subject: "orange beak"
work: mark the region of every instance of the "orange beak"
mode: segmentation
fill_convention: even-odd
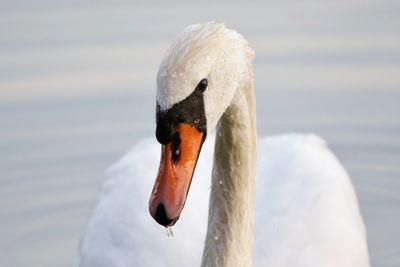
[[[194,171],[204,138],[204,133],[186,123],[180,123],[175,126],[175,138],[169,143],[162,146],[161,159],[158,173],[151,195],[149,203],[149,208],[151,216],[160,224],[164,226],[173,226],[178,219],[185,203],[192,179]]]

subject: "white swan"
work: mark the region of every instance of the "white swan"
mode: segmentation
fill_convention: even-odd
[[[123,266],[251,266],[253,261],[253,266],[321,266],[362,267],[369,266],[369,260],[364,227],[351,181],[341,165],[319,137],[312,135],[287,135],[258,139],[257,178],[257,198],[255,193],[256,131],[252,65],[253,51],[241,35],[215,22],[188,26],[178,37],[169,50],[160,67],[157,79],[157,140],[163,144],[160,167],[150,200],[150,213],[161,225],[174,225],[175,236],[171,239],[166,238],[165,230],[152,220],[147,211],[148,198],[156,172],[160,146],[151,138],[138,143],[131,151],[110,169],[101,189],[100,201],[91,216],[80,246],[80,267]],[[216,127],[218,133],[204,144],[185,209],[181,212],[184,205],[199,151],[203,140]],[[206,211],[208,199],[211,172],[212,181],[207,230]],[[215,141],[214,164],[211,171],[211,162]]]

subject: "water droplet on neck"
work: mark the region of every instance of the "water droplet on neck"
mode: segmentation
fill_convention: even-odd
[[[161,77],[163,77],[167,76],[167,73],[164,69],[160,74]]]
[[[166,227],[167,237],[169,239],[173,239],[173,233],[171,227]]]

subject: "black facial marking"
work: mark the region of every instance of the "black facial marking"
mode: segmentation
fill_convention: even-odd
[[[176,134],[175,131],[175,126],[179,123],[186,123],[196,128],[201,132],[204,133],[204,139],[206,134],[206,125],[207,125],[204,106],[203,92],[207,89],[208,83],[207,79],[202,79],[199,83],[194,91],[190,95],[180,102],[175,104],[169,110],[162,111],[160,106],[157,102],[156,109],[156,121],[157,125],[156,130],[156,137],[159,143],[166,145],[171,142]]]
[[[165,117],[166,113],[161,112],[160,109],[159,105],[157,103],[156,118],[157,125],[156,130],[156,137],[159,143],[164,144],[164,145],[168,144],[174,135],[175,133],[174,124],[170,123],[168,118]]]

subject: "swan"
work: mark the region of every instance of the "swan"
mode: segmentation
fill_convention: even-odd
[[[159,144],[152,138],[143,139],[109,169],[100,189],[99,200],[90,217],[80,244],[79,267],[142,266],[202,266],[206,267],[289,266],[321,266],[362,267],[369,266],[369,260],[365,229],[352,183],[345,170],[321,138],[312,134],[288,134],[256,139],[255,104],[252,63],[254,53],[243,36],[219,23],[210,22],[188,26],[180,33],[167,52],[160,66],[157,78],[156,111],[156,138]],[[160,225],[174,229],[174,236],[169,239]],[[161,160],[157,167],[161,143]]]

